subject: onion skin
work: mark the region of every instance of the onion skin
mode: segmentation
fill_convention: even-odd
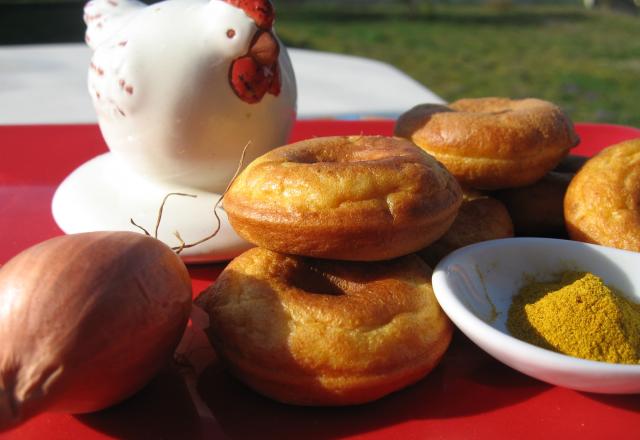
[[[103,409],[128,397],[144,386],[172,356],[186,326],[191,308],[191,285],[188,272],[181,259],[164,244],[154,238],[131,232],[92,232],[57,237],[34,246],[17,255],[0,269],[0,431],[11,427],[42,411],[82,413]]]

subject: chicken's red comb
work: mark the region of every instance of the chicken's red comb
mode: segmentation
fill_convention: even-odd
[[[221,0],[230,4],[243,10],[247,16],[251,17],[259,28],[266,30],[270,30],[275,18],[274,8],[270,0]]]

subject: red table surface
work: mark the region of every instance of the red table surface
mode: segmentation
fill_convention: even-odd
[[[460,333],[456,332],[451,346],[438,367],[419,383],[375,402],[359,406],[339,408],[306,408],[279,404],[257,394],[241,385],[216,364],[206,369],[199,379],[198,389],[216,421],[206,423],[201,421],[179,376],[171,371],[164,372],[132,398],[110,409],[88,415],[43,414],[0,436],[7,439],[134,438],[303,438],[307,439],[348,438],[368,439],[397,438],[479,439],[486,438],[558,438],[567,439],[640,438],[640,395],[601,395],[578,392],[545,384],[504,366],[479,349]],[[80,164],[107,149],[96,125],[59,125],[55,126],[0,126],[0,263],[33,244],[62,233],[53,220],[50,210],[51,197],[60,181]],[[296,140],[325,135],[374,134],[391,135],[394,121],[386,120],[355,121],[311,120],[296,122],[291,139]],[[640,136],[640,130],[628,127],[599,124],[576,124],[582,142],[572,153],[590,156],[609,144]],[[195,295],[212,283],[224,264],[190,267]]]

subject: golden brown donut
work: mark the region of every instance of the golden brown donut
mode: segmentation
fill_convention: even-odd
[[[319,137],[275,149],[252,162],[233,183],[224,198],[224,206],[232,226],[240,236],[259,246],[284,253],[334,259],[365,261],[390,259],[416,251],[440,237],[452,223],[461,202],[461,189],[449,172],[433,158],[407,140],[380,136]]]
[[[574,173],[553,171],[548,173],[535,183],[522,187],[500,190],[495,192],[491,195],[504,203],[513,221],[515,235],[520,236],[530,236],[567,238],[565,226],[563,206],[565,193]]]
[[[478,98],[458,100],[448,106],[428,104],[416,106],[399,117],[395,129],[395,135],[409,139],[442,162],[462,185],[483,189],[496,189],[521,186],[533,183],[555,167],[558,163],[579,141],[571,121],[560,108],[549,102],[537,99]]]
[[[501,202],[488,196],[476,195],[468,196],[466,194],[457,216],[449,230],[437,241],[418,252],[419,256],[428,264],[433,267],[444,257],[455,250],[468,245],[488,240],[513,237],[514,233],[512,221],[506,208]]]
[[[640,137],[608,147],[586,162],[570,183],[564,201],[564,211],[566,226],[570,237],[575,240],[594,243],[633,251],[640,252]]]
[[[278,401],[301,405],[346,405],[362,403],[376,399],[418,381],[435,367],[448,347],[452,333],[452,325],[437,303],[431,285],[431,269],[414,254],[385,262],[345,262],[284,255],[260,248],[253,248],[232,261],[213,285],[197,298],[196,304],[208,313],[211,322],[207,334],[217,353],[233,374],[253,389]]]

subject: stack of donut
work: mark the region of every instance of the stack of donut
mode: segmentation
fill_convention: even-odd
[[[453,328],[436,301],[431,286],[431,269],[414,253],[440,238],[452,226],[463,197],[457,181],[439,162],[405,139],[378,136],[315,138],[278,148],[253,161],[236,179],[224,197],[224,208],[236,232],[257,246],[232,260],[213,285],[198,297],[197,304],[209,314],[210,324],[207,334],[223,362],[237,378],[264,395],[286,403],[305,405],[355,405],[376,399],[420,380],[436,366],[449,344]]]
[[[569,152],[579,141],[571,121],[560,108],[549,102],[537,99],[476,98],[459,100],[448,105],[418,105],[400,116],[396,124],[395,134],[410,140],[443,163],[465,189],[466,196],[458,218],[449,232],[441,240],[419,253],[432,265],[452,250],[475,242],[518,235],[549,236],[565,236],[563,213],[563,198],[572,174],[553,170],[566,158]]]

